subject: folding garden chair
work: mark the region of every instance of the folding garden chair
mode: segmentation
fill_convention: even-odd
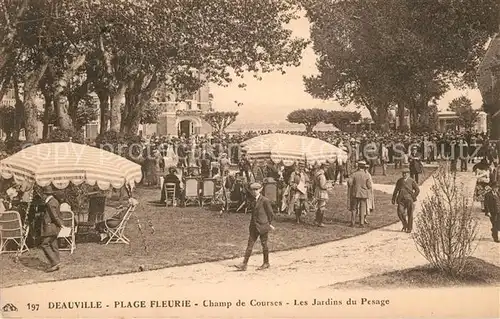
[[[185,190],[184,199],[184,203],[187,207],[190,203],[194,203],[196,205],[200,204],[199,203],[199,181],[197,178],[193,178],[187,177],[185,180],[185,185],[184,192]]]
[[[60,206],[60,212],[62,221],[64,226],[71,229],[69,236],[65,237],[59,237],[68,245],[67,248],[59,248],[59,250],[69,250],[71,255],[76,248],[76,243],[75,238],[77,230],[77,226],[76,226],[74,213],[72,211],[70,206],[66,203],[62,203]]]
[[[122,243],[129,244],[130,240],[125,236],[125,232],[128,221],[130,219],[131,215],[135,210],[138,203],[135,199],[133,202],[129,203],[129,205],[126,209],[126,211],[120,223],[117,227],[109,227],[105,221],[105,230],[109,238],[106,243],[106,245],[110,243]]]
[[[209,178],[202,180],[202,192],[200,198],[200,203],[202,207],[206,204],[210,204],[212,203],[214,199],[216,194],[215,191],[215,179]]]
[[[26,239],[29,231],[29,227],[23,227],[19,213],[16,211],[5,211],[0,213],[0,254],[4,253],[8,253],[15,252],[20,254],[29,250],[26,244]],[[16,247],[15,249],[9,249],[9,243],[14,243]]]
[[[166,183],[164,188],[165,196],[165,206],[167,206],[168,208],[169,202],[170,202],[173,207],[177,206],[176,203],[177,199],[176,198],[176,184],[174,183]]]

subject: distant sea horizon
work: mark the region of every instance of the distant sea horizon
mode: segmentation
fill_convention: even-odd
[[[250,122],[237,121],[231,125],[225,130],[228,132],[234,132],[257,131],[266,131],[270,130],[275,131],[305,131],[305,125],[299,124],[290,123],[286,121],[280,121],[258,122],[260,123]],[[320,123],[314,127],[314,130],[319,131],[334,131],[339,130],[330,124]]]

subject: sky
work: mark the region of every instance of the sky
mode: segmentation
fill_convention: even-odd
[[[255,79],[250,74],[241,81],[236,81],[227,87],[211,86],[211,91],[214,96],[214,108],[218,110],[239,111],[238,121],[234,124],[255,123],[269,123],[285,121],[286,115],[295,109],[316,107],[331,110],[360,110],[363,116],[370,117],[367,109],[358,109],[354,106],[343,107],[337,102],[333,100],[325,101],[312,98],[305,90],[302,77],[317,74],[317,69],[315,64],[316,56],[310,45],[303,53],[301,66],[286,69],[287,73],[283,75],[279,72],[263,74],[261,82]],[[452,99],[461,95],[467,95],[472,101],[474,107],[479,108],[482,104],[482,99],[478,90],[469,90],[463,91],[452,89],[437,103],[440,109],[445,110]],[[289,26],[295,36],[309,39],[309,21],[303,17],[294,21]],[[242,81],[247,85],[245,89],[237,88]],[[238,107],[235,102],[244,103]]]

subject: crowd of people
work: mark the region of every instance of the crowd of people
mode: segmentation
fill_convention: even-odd
[[[249,139],[260,135],[274,133],[270,131],[251,132],[228,134],[221,137],[203,136],[184,137],[152,136],[144,145],[145,154],[143,164],[144,182],[149,185],[161,183],[176,183],[176,196],[182,202],[182,177],[213,178],[217,180],[218,190],[223,189],[225,200],[238,202],[237,208],[244,203],[252,183],[277,183],[279,191],[276,210],[295,217],[297,223],[302,223],[302,218],[310,209],[311,203],[321,203],[321,196],[315,196],[314,181],[319,178],[315,175],[321,171],[329,185],[345,184],[357,169],[362,169],[371,177],[379,172],[385,176],[388,163],[398,168],[407,167],[409,177],[418,185],[425,164],[443,160],[450,161],[450,168],[456,172],[460,161],[460,171],[466,171],[469,165],[475,165],[481,158],[495,168],[498,164],[498,145],[489,141],[486,134],[456,132],[425,134],[412,134],[392,131],[385,133],[367,131],[350,133],[337,131],[325,132],[275,132],[308,136],[320,139],[335,145],[348,153],[347,161],[336,159],[322,164],[298,162],[290,166],[270,161],[254,161],[247,157],[240,144]],[[365,213],[359,222],[360,226],[367,222],[366,218],[373,208],[373,192],[368,192]],[[322,227],[324,213],[317,211],[316,224]],[[160,201],[165,202],[164,192],[162,187]],[[359,216],[359,202],[355,210]],[[183,172],[181,178],[178,173],[180,168]],[[354,226],[355,215],[350,220]],[[404,230],[412,230],[407,225]]]
[[[253,160],[246,155],[240,144],[249,139],[272,131],[227,134],[222,137],[202,136],[185,137],[155,136],[143,141],[141,163],[143,170],[143,184],[161,186],[160,202],[166,202],[165,184],[172,183],[176,186],[175,198],[182,203],[185,177],[215,180],[217,194],[222,194],[221,213],[230,211],[230,202],[236,202],[237,211],[243,207],[252,214],[249,240],[244,259],[238,270],[245,270],[254,244],[259,237],[263,248],[264,263],[259,269],[269,269],[268,232],[275,228],[272,224],[275,211],[294,217],[297,224],[302,224],[305,215],[314,211],[314,224],[323,228],[329,190],[333,185],[347,183],[347,206],[351,214],[350,227],[364,227],[369,221],[369,217],[375,207],[372,176],[380,170],[385,176],[388,163],[400,169],[402,175],[395,185],[392,200],[402,224],[402,232],[412,233],[414,204],[419,194],[419,177],[424,171],[424,164],[439,161],[449,161],[451,170],[456,172],[460,161],[460,171],[467,171],[470,164],[477,178],[474,200],[480,202],[486,215],[490,217],[494,242],[498,242],[500,199],[499,185],[500,181],[499,145],[491,141],[483,134],[450,132],[431,134],[415,134],[392,132],[385,133],[365,132],[348,133],[344,132],[279,132],[290,134],[306,135],[326,141],[345,151],[347,160],[337,157],[325,163],[310,163],[298,162],[288,165],[271,161]],[[56,252],[56,231],[42,231],[42,248],[50,263],[49,272],[59,270],[59,258]],[[61,229],[62,224],[57,218],[54,208],[43,215]],[[47,203],[54,201],[50,187],[45,187],[41,193],[41,198]],[[267,198],[264,186],[269,183],[276,185],[275,198]],[[102,223],[95,224],[103,242],[106,238]],[[106,220],[109,226],[118,223],[123,216],[117,215],[114,219]],[[0,210],[9,209],[1,203]]]
[[[400,167],[412,158],[418,157],[422,163],[430,163],[442,159],[450,160],[452,169],[458,169],[458,161],[462,171],[467,170],[469,163],[473,163],[477,158],[486,158],[490,163],[497,162],[499,145],[490,142],[485,134],[453,132],[426,134],[414,134],[390,131],[386,133],[368,131],[347,133],[339,131],[321,132],[276,132],[281,133],[305,135],[323,140],[337,146],[349,153],[349,159],[344,163],[333,163],[327,170],[327,178],[336,182],[343,182],[345,176],[352,172],[358,161],[365,160],[369,166],[371,175],[375,174],[376,166],[380,166],[384,175],[386,164],[393,163],[396,167]],[[174,166],[186,168],[197,167],[203,177],[213,176],[221,173],[220,166],[211,164],[225,162],[225,166],[232,165],[247,166],[242,170],[249,179],[248,171],[257,171],[253,173],[259,178],[258,168],[262,168],[266,164],[246,159],[240,146],[242,142],[259,135],[273,133],[270,131],[252,131],[243,133],[227,134],[222,137],[213,137],[209,135],[189,137],[153,136],[143,143],[144,148],[141,164],[143,168],[144,183],[155,186],[159,181],[159,177],[164,174],[169,166]],[[411,172],[418,183],[419,164]]]

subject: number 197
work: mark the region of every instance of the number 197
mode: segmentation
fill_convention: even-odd
[[[28,303],[27,306],[29,310],[34,311],[38,311],[39,309],[39,304],[34,304]]]

